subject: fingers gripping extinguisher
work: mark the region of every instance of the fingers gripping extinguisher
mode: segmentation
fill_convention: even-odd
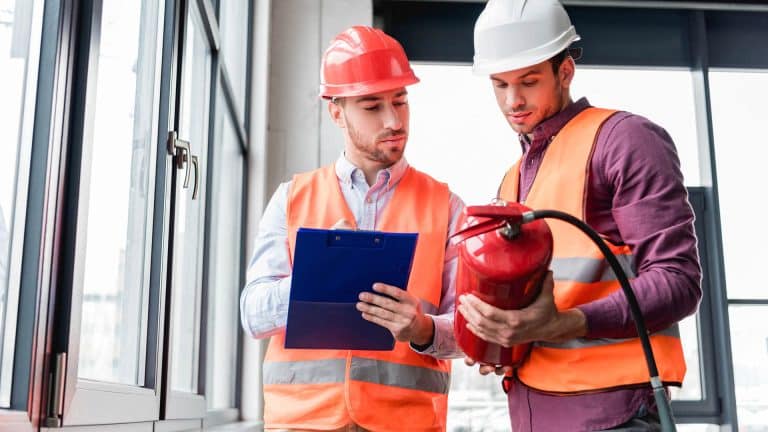
[[[553,241],[551,232],[543,219],[548,218],[557,219],[575,226],[588,236],[602,252],[614,272],[627,299],[644,354],[662,429],[667,432],[676,430],[668,397],[659,375],[648,332],[638,303],[626,274],[614,254],[599,235],[583,221],[567,213],[555,210],[532,210],[518,203],[508,203],[499,201],[493,205],[465,207],[465,222],[461,230],[453,235],[452,239],[458,243],[457,302],[461,295],[470,293],[498,308],[507,310],[522,309],[535,300],[539,293],[541,282],[552,261]],[[466,328],[466,321],[458,311],[457,303],[455,317],[455,332],[458,343],[467,356],[477,361],[491,365],[517,367],[523,362],[530,349],[530,344],[522,344],[506,348],[482,340]]]

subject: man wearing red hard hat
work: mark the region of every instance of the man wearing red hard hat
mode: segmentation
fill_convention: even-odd
[[[400,43],[379,30],[355,25],[336,36],[324,54],[321,67],[320,96],[326,100],[329,114],[344,136],[344,151],[334,164],[310,172],[298,174],[278,188],[263,214],[241,301],[242,326],[255,338],[272,336],[263,366],[266,429],[359,431],[445,430],[450,370],[449,358],[461,357],[453,335],[455,252],[446,240],[455,230],[464,203],[445,185],[409,166],[403,156],[409,128],[408,86],[418,82]],[[397,341],[393,351],[296,350],[283,348],[296,231],[301,226],[324,228],[340,227],[397,232],[419,232],[408,289],[379,283],[372,286],[375,293],[361,293],[357,307],[365,319],[389,329]]]

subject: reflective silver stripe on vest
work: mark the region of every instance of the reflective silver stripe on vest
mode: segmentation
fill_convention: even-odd
[[[450,386],[450,374],[448,373],[428,368],[400,364],[371,359],[353,357],[350,369],[350,379],[354,380],[424,391],[442,394],[447,394]]]
[[[534,343],[535,346],[550,348],[569,349],[586,348],[590,347],[610,345],[632,340],[636,340],[638,338],[619,338],[615,339],[607,338],[592,339],[584,338],[577,338],[561,343],[539,342]],[[668,328],[652,334],[652,336],[657,335],[662,335],[680,338],[680,336],[678,324],[675,324]]]
[[[324,359],[320,360],[313,360],[290,362],[291,361],[268,362],[264,362],[263,367],[263,376],[264,384],[310,384],[333,383],[343,383],[345,379],[346,359]]]
[[[438,311],[438,307],[423,299],[420,299],[420,301],[423,313],[432,315],[436,315]]]
[[[428,368],[400,364],[377,360],[352,357],[349,377],[354,380],[443,394],[447,394],[450,386],[450,374]],[[264,362],[263,373],[264,384],[304,384],[343,383],[345,379],[346,359],[325,359],[323,360],[310,360],[290,362]]]
[[[584,283],[591,283],[599,281],[613,281],[617,279],[607,260],[603,258],[596,258],[571,257],[567,258],[553,258],[551,265],[553,276],[555,280],[567,280]],[[629,278],[635,278],[634,264],[632,255],[616,255],[617,259]]]

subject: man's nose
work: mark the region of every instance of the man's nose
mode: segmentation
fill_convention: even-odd
[[[521,108],[525,105],[525,100],[521,92],[513,86],[509,86],[506,91],[505,96],[505,106],[508,111],[515,111]]]
[[[386,110],[385,114],[384,123],[385,127],[391,130],[399,130],[403,128],[402,114],[398,112],[397,108],[390,105]]]

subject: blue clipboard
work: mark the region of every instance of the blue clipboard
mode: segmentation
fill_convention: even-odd
[[[317,349],[388,350],[394,349],[394,339],[389,330],[363,319],[356,307],[359,293],[363,291],[373,292],[372,285],[377,281],[405,289],[409,279],[418,233],[389,233],[374,231],[329,230],[305,228],[299,228],[296,239],[285,340],[285,348]]]

